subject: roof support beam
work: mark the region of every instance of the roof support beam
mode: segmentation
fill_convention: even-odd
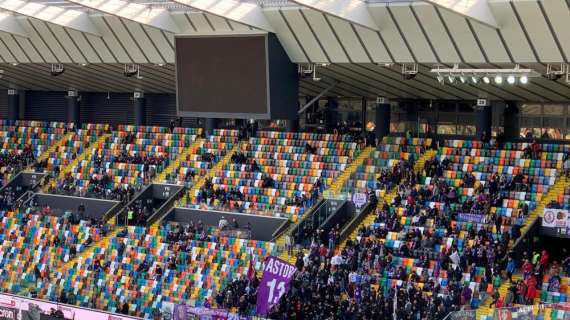
[[[265,16],[262,8],[256,4],[237,0],[172,0],[173,2],[185,5],[199,10],[208,13],[262,30],[270,32],[274,32],[273,28]]]
[[[29,38],[28,33],[22,28],[14,15],[3,12],[0,12],[0,31],[8,33],[25,38]]]
[[[168,10],[160,8],[151,8],[145,5],[139,4],[133,2],[121,0],[67,0],[68,2],[77,4],[101,12],[137,22],[146,25],[172,33],[178,33],[180,32],[179,28],[171,16]]]
[[[46,4],[35,2],[20,0],[0,0],[0,9],[12,12],[47,22],[55,24],[82,32],[87,33],[101,37],[101,35],[89,17],[87,13],[77,10],[73,10]]]
[[[487,0],[424,0],[424,1],[435,5],[466,17],[480,22],[493,28],[497,29],[498,25]]]
[[[291,1],[303,6],[311,8],[322,12],[362,26],[366,28],[377,31],[381,30],[373,18],[368,9],[368,5],[364,1],[358,0],[291,0]]]

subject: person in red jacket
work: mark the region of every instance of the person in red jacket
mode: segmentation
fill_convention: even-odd
[[[536,277],[533,273],[526,281],[527,288],[526,297],[527,303],[533,303],[533,302],[537,295],[537,287],[536,289],[537,281]]]
[[[522,266],[523,275],[523,279],[525,280],[529,277],[532,272],[533,267],[529,260],[527,259],[525,259]]]

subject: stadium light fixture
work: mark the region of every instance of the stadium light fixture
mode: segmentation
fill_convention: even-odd
[[[570,65],[568,64],[562,63],[558,65],[551,64],[547,64],[546,72],[546,76],[549,80],[556,81],[563,77],[565,74],[568,79],[568,75],[570,72]]]
[[[59,63],[57,64],[53,64],[51,65],[51,69],[50,74],[55,77],[56,76],[58,76],[64,73],[65,71],[64,65]]]
[[[137,79],[143,79],[143,77],[141,74],[140,66],[137,64],[125,64],[123,74],[124,76],[129,78],[134,77]]]
[[[443,85],[444,83],[445,85],[445,80],[443,76],[439,75],[437,75],[437,79],[439,83]]]
[[[402,64],[402,75],[405,80],[410,80],[415,78],[418,73],[419,68],[418,65],[419,64],[413,63],[411,64]]]
[[[321,78],[317,76],[317,67],[316,63],[313,67],[312,80],[316,82],[321,81]]]
[[[527,84],[528,82],[528,77],[526,75],[522,75],[524,76],[521,76],[519,80],[521,84]]]
[[[453,84],[455,81],[455,77],[453,75],[449,75],[448,78],[449,83]]]
[[[507,83],[512,85],[515,84],[516,80],[514,76],[513,75],[509,75],[507,78]]]
[[[532,69],[524,68],[521,68],[517,63],[514,68],[508,69],[476,69],[470,68],[468,69],[460,68],[458,64],[454,64],[452,68],[443,68],[440,66],[433,68],[430,72],[446,77],[458,77],[458,82],[467,83],[468,78],[463,75],[469,75],[473,84],[478,84],[480,78],[484,84],[490,84],[492,80],[497,84],[502,84],[504,79],[510,84],[516,84],[518,79],[526,76],[526,83],[528,83],[530,77],[541,77],[542,75],[538,72]],[[564,70],[570,70],[567,66]]]
[[[320,65],[320,67],[325,67],[329,65],[329,64],[322,63],[324,64],[316,64],[312,63],[314,64],[299,64],[298,67],[298,71],[297,71],[301,78],[311,79],[314,81],[319,81],[322,79],[321,78],[317,76],[317,69]]]

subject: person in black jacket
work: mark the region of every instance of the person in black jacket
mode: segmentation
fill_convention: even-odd
[[[120,309],[120,313],[126,315],[130,314],[129,313],[129,306],[127,302],[125,301],[122,305]]]

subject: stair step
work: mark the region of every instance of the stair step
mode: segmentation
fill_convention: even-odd
[[[163,170],[154,180],[154,182],[165,182],[166,175],[172,173],[179,168],[182,159],[186,159],[187,156],[196,152],[196,149],[200,147],[205,140],[201,138],[197,138],[189,147],[185,148],[183,152],[177,156],[176,160]]]
[[[346,239],[341,239],[340,244],[340,249],[344,248],[346,240],[355,238],[358,233],[358,229],[359,229],[363,226],[370,225],[375,219],[375,210],[373,210],[368,216],[364,217],[362,221]],[[431,159],[435,156],[436,152],[435,150],[429,150],[424,152],[416,162],[414,166],[414,169],[416,172],[422,170],[424,164],[427,159]],[[386,193],[383,198],[387,203],[391,202],[395,198],[397,189],[395,189],[390,192]],[[383,202],[379,201],[379,204]]]

